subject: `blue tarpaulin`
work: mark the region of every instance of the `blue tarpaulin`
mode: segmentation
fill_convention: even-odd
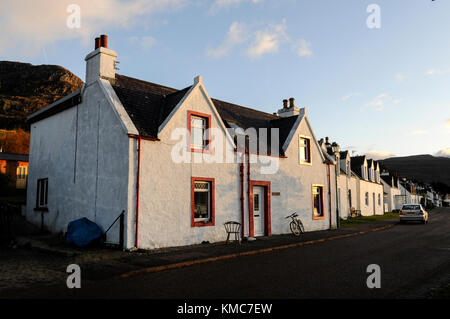
[[[69,222],[67,230],[66,238],[66,242],[70,244],[70,243],[74,243],[76,246],[81,247],[87,246],[87,245],[96,240],[101,239],[103,233],[100,227],[95,223],[86,218],[82,218]]]

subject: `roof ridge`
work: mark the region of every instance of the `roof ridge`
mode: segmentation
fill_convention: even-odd
[[[127,78],[133,80],[139,81],[140,83],[153,85],[166,89],[173,90],[175,91],[169,94],[174,94],[192,87],[192,85],[180,90],[175,88],[162,85],[152,82],[135,78],[128,76],[116,73],[116,75]],[[274,118],[272,119],[276,119],[280,118],[276,115],[266,112],[262,111],[252,108],[240,105],[234,103],[221,100],[215,98],[211,98],[212,102],[217,101],[223,103],[225,103],[233,106],[242,108],[263,114],[269,116]]]
[[[183,90],[175,89],[176,88],[166,86],[152,82],[147,81],[136,78],[131,77],[124,75],[116,73],[116,77],[118,74],[118,76],[126,78],[137,81],[144,84],[148,84],[160,87],[161,88],[172,90],[175,91],[170,94],[175,93]]]
[[[237,107],[260,113],[266,115],[273,117],[277,117],[272,119],[276,119],[281,118],[276,115],[266,112],[252,108],[240,105],[234,103],[221,100],[215,98],[211,98],[211,99],[213,102],[216,101],[223,103],[224,103]]]

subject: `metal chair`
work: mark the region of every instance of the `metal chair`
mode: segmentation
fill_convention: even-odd
[[[234,240],[238,242],[240,245],[241,241],[240,236],[241,224],[238,222],[233,221],[229,221],[223,224],[227,233],[227,237],[226,244],[228,244],[230,237],[231,234],[234,234]]]

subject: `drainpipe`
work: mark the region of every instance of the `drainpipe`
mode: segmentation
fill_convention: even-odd
[[[139,229],[138,225],[139,217],[139,207],[140,179],[140,167],[141,147],[141,137],[140,135],[137,139],[138,143],[137,152],[137,170],[136,191],[136,214],[135,235],[135,247],[138,248],[138,233]]]
[[[250,215],[251,211],[250,202],[251,191],[250,186],[251,179],[250,174],[250,153],[246,146],[245,151],[247,155],[247,177],[248,195],[248,208],[249,218],[250,220]],[[249,224],[249,237],[251,237],[253,230],[253,225],[250,225],[250,221]],[[252,226],[252,229],[250,229],[250,226]],[[253,235],[254,237],[254,234]]]
[[[340,224],[340,210],[339,212],[340,200],[338,194],[338,177],[340,173],[340,171],[338,171],[338,167],[336,164],[335,175],[335,184],[336,202],[336,228],[339,228]],[[348,186],[348,182],[347,180],[347,184]],[[347,190],[348,192],[348,188],[347,186]],[[347,194],[346,196],[348,196]]]
[[[244,164],[241,160],[240,167],[240,198],[241,204],[240,202],[241,208],[241,237],[243,240],[245,233],[244,228],[245,222],[244,224],[245,219],[245,215],[244,196]]]
[[[331,175],[330,167],[331,163],[327,162],[327,169],[328,187],[328,192],[329,210],[329,219],[330,229],[332,229],[332,221],[331,204],[331,180],[330,173]]]

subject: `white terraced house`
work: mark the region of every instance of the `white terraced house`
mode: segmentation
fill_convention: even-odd
[[[86,56],[86,79],[82,89],[31,115],[28,120],[31,126],[30,163],[28,184],[27,219],[38,224],[43,220],[46,227],[53,232],[65,232],[68,222],[86,216],[105,230],[121,212],[125,211],[123,238],[123,248],[154,248],[222,241],[227,238],[223,224],[228,221],[236,221],[242,224],[242,237],[255,238],[290,232],[287,215],[297,212],[307,231],[335,228],[337,223],[335,176],[335,163],[319,146],[304,108],[295,107],[295,99],[285,100],[277,113],[271,114],[210,98],[200,75],[185,88],[180,90],[117,74],[115,66],[117,54],[106,46],[106,36],[96,40],[96,49]],[[107,242],[120,243],[119,225],[115,224],[108,234]],[[240,142],[245,134],[249,140],[245,144]],[[229,156],[224,161],[222,154]]]
[[[365,216],[384,214],[384,209],[383,186],[381,183],[379,163],[364,156],[351,157],[348,151],[341,151],[339,145],[335,142],[330,144],[327,136],[325,140],[321,139],[319,143],[324,151],[336,161],[336,175],[338,215],[344,219],[348,218],[352,213]]]
[[[397,209],[400,209],[398,201],[401,194],[401,190],[399,187],[399,178],[395,176],[390,175],[388,171],[387,173],[382,173],[381,177],[381,181],[383,185],[383,188],[385,196],[385,211],[391,212]]]
[[[363,216],[378,215],[384,215],[384,199],[383,186],[381,182],[379,163],[373,160],[365,158],[367,156],[356,156],[351,158],[351,166],[353,170],[359,178],[358,180],[359,198],[358,208]]]

